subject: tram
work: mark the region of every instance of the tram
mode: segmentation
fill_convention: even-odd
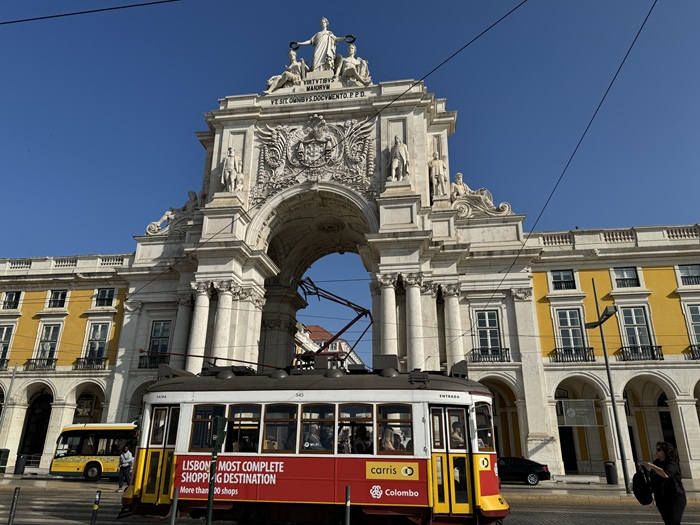
[[[201,376],[180,375],[170,368],[167,378],[152,385],[144,396],[143,426],[131,485],[124,494],[123,504],[137,513],[168,513],[177,490],[177,512],[203,516],[207,508],[215,419],[225,417],[226,435],[217,460],[213,506],[216,519],[231,519],[239,523],[281,523],[342,524],[349,500],[351,523],[398,523],[429,525],[502,523],[510,508],[500,492],[491,413],[492,395],[486,387],[465,377],[466,362],[454,366],[450,374],[418,371],[399,373],[396,366],[368,371],[317,366],[303,366],[260,375],[245,367],[215,368],[203,371]]]

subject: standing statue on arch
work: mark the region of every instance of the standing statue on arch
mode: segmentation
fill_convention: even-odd
[[[398,136],[394,136],[394,145],[393,145],[390,152],[390,172],[387,181],[401,181],[409,176],[409,155],[407,147]]]
[[[327,18],[321,17],[320,24],[322,29],[308,40],[300,42],[293,42],[289,45],[292,49],[296,49],[300,46],[309,45],[314,45],[314,50],[312,66],[312,71],[334,71],[336,66],[336,44],[341,41],[354,41],[354,37],[336,37],[328,28],[329,22]]]

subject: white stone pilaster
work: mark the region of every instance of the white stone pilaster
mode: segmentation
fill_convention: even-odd
[[[447,284],[442,286],[442,290],[445,303],[445,332],[446,354],[446,370],[449,371],[452,366],[465,358],[459,300],[460,300],[460,288],[459,284]]]
[[[426,369],[423,341],[423,323],[421,299],[421,288],[423,276],[420,272],[416,274],[407,274],[402,276],[406,292],[407,320],[406,326],[407,330],[408,370],[422,369]]]
[[[395,287],[397,279],[397,274],[385,274],[378,277],[381,287],[381,348],[380,353],[383,355],[398,355],[398,337],[397,324]]]
[[[667,402],[671,411],[671,416],[678,450],[681,469],[683,477],[696,479],[700,477],[700,422],[698,419],[696,404],[697,400],[691,397],[682,398],[668,399]]]
[[[178,297],[178,307],[176,317],[171,354],[169,364],[175,368],[184,369],[187,351],[188,338],[190,331],[190,326],[192,315],[191,294],[180,294]]]
[[[186,371],[196,374],[200,373],[203,365],[203,358],[205,354],[205,345],[206,341],[210,299],[209,296],[209,282],[196,282],[191,285],[196,292],[195,301],[195,305],[192,322],[192,326],[185,366]]]
[[[372,356],[381,354],[382,342],[382,326],[383,322],[381,308],[382,308],[381,295],[381,287],[380,283],[374,281],[369,284],[371,296],[373,317],[372,340]],[[373,363],[364,363],[372,367]]]
[[[222,281],[214,283],[214,287],[218,290],[218,298],[212,345],[212,356],[218,366],[228,366],[233,364],[226,360],[230,357],[229,352],[229,345],[231,330],[232,330],[231,323],[233,303],[233,291],[234,283],[231,281]],[[215,360],[220,359],[220,361]]]
[[[51,413],[46,435],[49,436],[58,436],[63,427],[73,423],[76,407],[75,403],[69,403],[53,402],[51,408]],[[53,457],[54,451],[56,445],[55,441],[51,439],[47,439],[44,444],[44,449],[43,449],[39,467],[42,469],[49,469]]]
[[[612,401],[609,397],[600,401],[603,417],[609,460],[615,462],[618,476],[618,483],[624,485],[624,479],[620,448],[619,443],[622,442],[626,459],[627,469],[630,480],[635,470],[631,444],[624,411],[624,399],[619,395],[616,396],[617,414],[619,418],[620,430],[620,439],[618,439],[613,411],[614,409]]]
[[[437,297],[437,285],[432,283],[424,283],[421,287],[422,311],[423,339],[424,343],[425,363],[424,370],[440,371],[440,352],[438,330],[438,317],[436,297]]]

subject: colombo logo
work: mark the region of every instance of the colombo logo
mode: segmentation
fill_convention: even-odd
[[[372,487],[370,491],[370,495],[375,499],[378,499],[382,497],[383,491],[381,487],[377,485],[376,485]]]

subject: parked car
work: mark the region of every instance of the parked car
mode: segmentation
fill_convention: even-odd
[[[511,481],[521,481],[531,485],[536,485],[542,480],[550,480],[551,476],[547,466],[528,459],[515,457],[503,457],[498,459],[497,465],[498,467],[498,473],[500,480],[504,482]]]

